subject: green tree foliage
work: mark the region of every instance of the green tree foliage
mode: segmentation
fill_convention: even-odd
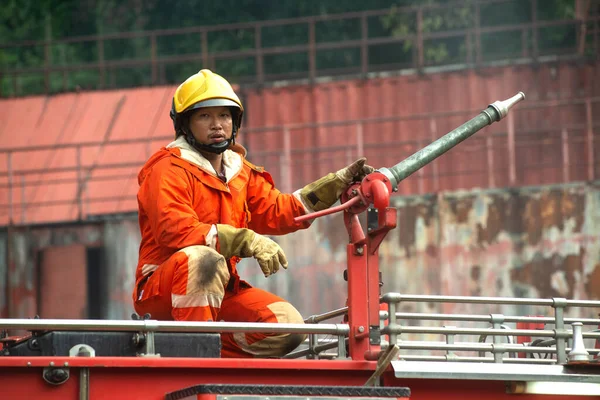
[[[386,15],[370,16],[367,20],[368,38],[397,38],[393,43],[386,41],[369,46],[367,62],[370,70],[400,68],[414,65],[420,59],[424,65],[474,62],[477,45],[484,60],[512,57],[533,52],[531,33],[518,30],[483,34],[478,44],[474,34],[466,35],[458,32],[476,27],[478,14],[480,27],[526,24],[532,20],[534,3],[538,20],[574,18],[577,12],[574,0],[510,0],[480,5],[480,13],[476,14],[475,1],[437,0],[319,0],[223,0],[216,2],[197,0],[4,0],[0,12],[0,89],[2,96],[73,90],[77,88],[124,87],[179,82],[202,67],[202,50],[212,55],[227,54],[235,58],[215,57],[206,65],[240,82],[253,81],[258,71],[257,59],[250,53],[256,48],[257,32],[255,28],[209,31],[205,50],[199,32],[155,36],[156,57],[189,57],[161,63],[159,69],[152,71],[149,61],[152,56],[152,38],[148,35],[133,35],[123,38],[110,36],[123,32],[136,33],[161,29],[221,26],[240,23],[336,14],[357,11],[390,9]],[[331,71],[359,72],[362,60],[360,44],[362,21],[358,18],[315,22],[314,31],[316,44],[328,44],[327,48],[317,50],[315,62],[319,74],[326,75]],[[308,52],[309,24],[305,23],[266,25],[260,29],[260,45],[267,50],[296,47],[297,51],[286,54],[266,54],[263,58],[263,72],[268,79],[306,77],[309,66]],[[572,25],[539,28],[539,54],[572,47],[577,39],[577,29]],[[66,41],[62,39],[103,34],[104,40]],[[10,45],[16,42],[46,40],[49,45]],[[100,68],[90,66],[102,60],[116,65]],[[42,67],[56,68],[53,72],[44,75]],[[349,41],[358,43],[350,47],[338,46]],[[431,6],[418,15],[416,7]],[[146,60],[143,65],[133,65],[132,60]],[[22,70],[37,69],[25,75]],[[417,36],[420,21],[422,36]],[[16,79],[11,71],[20,71]],[[420,38],[423,46],[417,46]]]

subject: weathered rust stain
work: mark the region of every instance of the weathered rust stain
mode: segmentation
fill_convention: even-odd
[[[482,291],[481,284],[481,277],[482,273],[481,270],[481,266],[477,265],[473,265],[470,270],[471,285],[470,288],[470,296],[480,296]]]
[[[574,232],[581,232],[584,223],[585,195],[581,193],[569,192],[568,190],[556,188],[544,191],[540,193],[539,197],[529,197],[524,207],[523,214],[524,231],[526,234],[526,240],[528,244],[533,245],[539,243],[542,236],[543,231],[555,227],[561,231],[565,231],[566,222],[571,219],[575,220]]]
[[[511,281],[529,285],[537,289],[539,296],[543,298],[560,297],[572,298],[575,290],[575,281],[577,273],[583,274],[583,266],[584,250],[581,250],[579,254],[572,254],[564,257],[557,253],[553,253],[550,257],[544,257],[538,254],[528,263],[522,267],[511,270]],[[557,272],[564,272],[568,289],[566,293],[559,293],[552,285],[552,281],[553,275]]]
[[[574,230],[576,232],[581,232],[583,225],[584,221],[585,199],[585,195],[582,193],[577,193],[564,191],[562,194],[561,208],[561,212],[563,220],[565,220],[573,218],[576,223]]]
[[[541,212],[540,211],[541,208],[539,199],[534,198],[529,198],[526,202],[522,214],[523,228],[526,242],[530,245],[538,244],[542,236],[542,229],[540,217]]]
[[[411,257],[413,249],[416,243],[417,227],[417,219],[422,218],[425,226],[430,227],[432,222],[436,217],[436,202],[434,197],[427,197],[425,202],[421,202],[417,204],[409,204],[398,209],[398,223],[397,228],[399,231],[399,246],[404,249],[406,257]],[[426,253],[434,257],[437,253],[437,249],[433,246],[427,246]]]
[[[449,207],[451,211],[454,216],[457,223],[462,224],[467,223],[469,219],[469,215],[473,207],[475,199],[472,197],[464,197],[460,198],[448,198],[447,201]]]
[[[519,213],[519,198],[516,193],[508,191],[501,194],[493,194],[486,196],[491,201],[487,208],[487,217],[485,222],[485,226],[481,224],[477,224],[477,243],[482,247],[497,242],[498,237],[502,231],[512,234],[518,234],[521,230],[521,221]]]
[[[596,264],[593,271],[586,277],[585,286],[587,295],[591,299],[600,299],[600,264]]]

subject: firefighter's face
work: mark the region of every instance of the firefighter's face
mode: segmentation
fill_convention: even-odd
[[[197,109],[190,117],[189,124],[189,128],[197,142],[208,145],[220,143],[231,138],[232,134],[232,115],[229,107],[219,106],[217,107],[206,107]]]

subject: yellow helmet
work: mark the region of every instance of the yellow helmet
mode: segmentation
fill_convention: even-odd
[[[170,116],[173,121],[175,132],[175,136],[185,135],[188,141],[196,142],[188,131],[186,120],[183,115],[189,111],[202,107],[208,107],[225,106],[230,108],[232,112],[233,125],[232,140],[213,145],[204,145],[193,143],[189,143],[204,150],[221,153],[231,144],[235,142],[235,136],[241,125],[244,110],[241,102],[228,81],[224,78],[208,69],[203,69],[191,76],[182,83],[176,90],[173,99]]]

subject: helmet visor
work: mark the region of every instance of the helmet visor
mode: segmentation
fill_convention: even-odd
[[[220,106],[233,107],[240,109],[240,105],[229,99],[218,98],[216,99],[210,99],[198,102],[187,108],[184,112],[204,107],[216,107]]]

